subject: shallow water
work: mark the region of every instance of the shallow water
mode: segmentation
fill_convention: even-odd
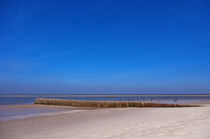
[[[34,107],[33,105],[0,105],[0,121],[4,121],[20,119],[32,117],[36,116],[47,115],[61,113],[77,110],[79,110],[76,108],[70,108],[59,106],[58,107],[54,106],[50,107],[46,106],[38,106]]]

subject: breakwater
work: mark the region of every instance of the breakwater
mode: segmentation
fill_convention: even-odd
[[[134,107],[188,107],[199,106],[197,105],[179,104],[171,104],[159,103],[155,103],[140,101],[89,101],[77,100],[59,99],[54,99],[40,98],[36,98],[35,103],[35,104],[52,105],[70,106],[79,107],[90,107],[107,108],[117,108]]]

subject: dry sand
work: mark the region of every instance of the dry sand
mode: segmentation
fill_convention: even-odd
[[[112,108],[106,109],[82,110],[73,112],[51,115],[46,115],[42,116],[4,122],[0,122],[0,138],[3,139],[119,139],[187,139],[210,139],[210,109],[209,105],[205,105],[205,107],[172,108]]]

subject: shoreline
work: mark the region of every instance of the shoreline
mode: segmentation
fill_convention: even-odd
[[[47,115],[56,115],[64,113],[71,113],[80,111],[85,109],[66,106],[56,106],[48,105],[30,104],[21,104],[23,105],[17,104],[19,105],[0,105],[0,122],[7,121],[23,119],[34,117],[37,117]]]
[[[13,104],[9,105],[0,105],[0,122],[2,121],[6,121],[22,119],[34,117],[37,117],[47,115],[56,115],[64,113],[71,113],[88,110],[99,109],[116,109],[118,108],[109,107],[111,108],[97,107],[77,107],[69,106],[55,105],[51,105],[33,104]],[[210,101],[204,101],[206,102],[190,103],[185,103],[186,105],[197,106],[199,105],[199,107],[210,107]],[[153,108],[151,107],[140,107],[140,109],[145,108]],[[128,108],[126,107],[120,107],[123,109]],[[1,115],[4,114],[4,113],[8,115],[8,116]],[[155,107],[157,109],[162,107]],[[128,107],[131,108],[136,108],[134,107]],[[171,108],[169,107],[164,107],[167,108]],[[173,108],[177,108],[179,107],[175,107]],[[17,113],[17,114],[15,113],[16,111]],[[9,111],[4,111],[7,110]]]
[[[55,115],[65,113],[71,113],[81,111],[96,109],[103,109],[103,107],[97,108],[99,107],[77,107],[69,106],[55,105],[51,105],[33,104],[12,104],[10,105],[0,105],[0,122],[2,121],[6,121],[22,119],[34,117],[37,117],[47,115]],[[210,107],[210,101],[204,101],[206,102],[190,103],[185,103],[185,104],[193,106],[197,106],[199,105],[201,107]],[[140,107],[141,109],[144,108],[152,108],[150,107]],[[10,116],[2,116],[4,113],[8,115]],[[117,109],[111,107],[107,109]],[[156,109],[161,108],[159,107],[155,107]],[[121,107],[123,109],[127,107]],[[8,109],[8,111],[4,111],[7,109]],[[12,113],[12,114],[9,113],[13,112]],[[14,113],[17,112],[17,114]],[[130,106],[129,108],[131,108]],[[166,106],[165,108],[167,108]]]

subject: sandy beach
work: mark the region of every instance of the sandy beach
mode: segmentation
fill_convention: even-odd
[[[0,138],[5,139],[52,139],[111,139],[140,139],[206,139],[210,139],[210,108],[208,104],[203,107],[177,108],[120,108],[98,109],[81,109],[77,111],[70,109],[64,113],[59,113],[47,115],[43,115],[21,119],[16,120],[4,121],[0,122]],[[37,105],[24,106],[27,107],[44,107]]]

